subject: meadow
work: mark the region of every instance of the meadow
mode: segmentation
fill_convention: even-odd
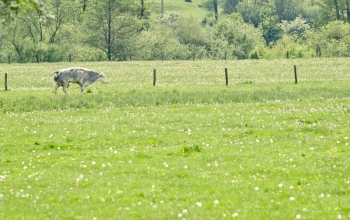
[[[350,119],[350,68],[348,59],[332,59],[209,61],[185,61],[60,63],[0,64],[0,219],[7,219],[254,219],[350,219],[350,169],[349,165]],[[66,97],[60,88],[57,95],[53,95],[53,71],[70,66],[81,66],[105,73],[110,83],[104,84],[98,82],[86,88],[83,95],[79,95],[79,86],[71,84]],[[4,91],[3,74],[8,72],[8,91]],[[298,84],[294,83],[293,65],[297,66]],[[225,85],[224,68],[228,68],[229,84]],[[153,87],[153,69],[157,69],[157,84]]]
[[[208,11],[204,8],[202,0],[192,0],[192,2],[186,2],[183,0],[163,0],[163,5],[164,15],[168,15],[172,12],[178,12],[182,15],[186,17],[192,17],[201,22],[207,15]],[[159,0],[152,0],[147,3],[151,5],[149,6],[151,11],[152,11],[152,15],[153,19],[158,19],[161,15],[161,1]]]

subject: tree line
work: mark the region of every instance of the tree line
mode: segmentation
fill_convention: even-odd
[[[0,0],[0,62],[55,62],[72,60],[79,61],[171,60],[208,59],[234,59],[279,58],[286,57],[287,52],[289,58],[332,57],[350,57],[350,0],[203,0],[198,6],[207,11],[207,16],[200,21],[190,16],[184,16],[178,12],[166,12],[159,17],[155,13],[164,0],[49,0],[32,0],[28,1],[8,0]],[[182,4],[195,4],[188,0],[184,0]]]

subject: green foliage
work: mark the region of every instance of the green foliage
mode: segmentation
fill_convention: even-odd
[[[346,57],[350,56],[350,24],[342,21],[333,21],[328,24],[320,29],[310,33],[310,44],[316,52],[317,56],[322,57]]]
[[[223,52],[225,52],[234,59],[247,59],[250,52],[263,44],[263,39],[259,30],[255,28],[251,25],[244,23],[242,17],[238,14],[233,14],[226,17],[221,18],[213,28],[213,42],[211,50],[212,50],[212,56],[215,58],[219,58],[223,56]]]
[[[171,11],[173,12],[169,12],[169,15],[162,16],[160,19],[160,23],[165,25],[171,28],[175,28],[174,29],[178,27],[180,21],[184,19],[184,16],[178,13],[179,12]]]
[[[264,3],[263,1],[257,1],[256,4],[252,4],[248,1],[241,1],[237,6],[237,12],[241,14],[245,22],[248,23],[252,24],[256,27],[258,27],[260,24],[260,14],[262,14],[262,11]]]
[[[137,38],[138,28],[142,27],[141,22],[136,16],[138,12],[134,10],[136,6],[134,1],[126,0],[114,1],[108,0],[106,1],[94,1],[93,4],[95,6],[90,8],[90,16],[85,21],[87,27],[91,34],[87,36],[86,42],[92,47],[99,48],[105,52],[108,60],[126,60],[127,57],[135,52],[134,42],[133,38]]]
[[[278,24],[278,16],[275,14],[276,6],[270,3],[266,3],[265,5],[264,3],[263,9],[260,14],[260,22],[259,26],[262,30],[265,41],[267,46],[274,44],[277,40],[281,38],[282,34],[282,30],[280,26]]]
[[[146,31],[142,31],[138,39],[138,51],[136,55],[135,59],[144,60],[158,60],[162,58],[166,60],[177,59],[186,59],[188,55],[187,49],[184,45],[180,44],[178,40],[174,36],[174,30],[171,28],[162,24],[158,24],[153,26],[152,28]]]
[[[289,35],[287,35],[282,38],[276,42],[276,44],[272,47],[267,47],[260,50],[259,54],[262,58],[271,59],[282,58],[286,58],[288,53],[289,58],[310,58],[315,57],[315,50],[311,47],[305,42],[296,35],[287,36]]]
[[[0,23],[0,62],[7,62],[9,56],[12,62],[56,62],[71,59],[78,61],[96,61],[107,60],[111,61],[177,59],[185,60],[194,59],[241,59],[254,58],[257,50],[259,57],[268,58],[281,57],[284,52],[283,48],[289,50],[291,57],[308,57],[317,56],[336,57],[349,56],[348,44],[346,35],[340,39],[329,37],[327,32],[331,32],[332,27],[326,25],[339,19],[349,24],[350,2],[343,0],[339,1],[323,0],[318,1],[304,0],[259,0],[255,1],[245,0],[217,0],[219,8],[219,19],[217,20],[214,11],[214,4],[213,0],[173,1],[165,2],[164,11],[161,15],[159,1],[107,0],[100,1],[94,0],[86,0],[72,1],[66,0],[40,1],[0,1],[2,9],[0,17],[8,21],[5,25]],[[335,23],[338,28],[332,32],[337,33],[339,29],[347,34],[347,29]],[[292,43],[293,35],[298,36]],[[264,44],[261,37],[265,40]]]
[[[340,20],[350,22],[350,2],[347,0],[319,0],[318,4],[320,8],[320,19],[318,20],[318,24],[320,25],[324,25],[331,21]]]
[[[237,8],[236,8],[239,3],[243,1],[237,0],[222,0],[224,1],[220,1],[220,4],[223,9],[223,13],[227,14],[231,14],[232,13],[237,12]]]
[[[300,16],[297,16],[293,21],[289,21],[289,22],[284,20],[280,25],[282,30],[284,34],[289,35],[296,35],[298,39],[303,39],[304,41],[307,37],[307,31],[310,30],[310,25],[306,23],[308,22]]]
[[[0,25],[6,22],[8,23],[16,18],[16,16],[22,12],[29,9],[34,9],[40,12],[49,13],[47,12],[49,11],[45,10],[45,7],[40,0],[1,0],[0,3]]]
[[[294,20],[294,18],[298,16],[303,11],[300,11],[300,6],[303,2],[307,2],[308,1],[300,0],[287,0],[289,1],[281,0],[274,0],[275,4],[276,14],[278,18],[279,23],[280,22],[284,20],[288,20],[289,21]]]
[[[209,37],[208,36],[207,29],[202,28],[199,23],[195,21],[193,17],[186,19],[180,19],[178,23],[178,24],[174,30],[176,36],[181,45],[186,45],[189,50],[190,54],[191,53],[197,54],[199,58],[207,56],[206,55],[206,54],[210,47]]]

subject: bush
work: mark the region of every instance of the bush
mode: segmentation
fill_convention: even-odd
[[[287,50],[290,58],[310,58],[315,56],[315,50],[311,47],[305,43],[304,44],[301,40],[297,40],[298,37],[295,35],[291,36],[285,36],[281,39],[274,45],[273,46],[264,48],[260,53],[260,55],[264,58],[268,59],[281,58],[286,58]]]

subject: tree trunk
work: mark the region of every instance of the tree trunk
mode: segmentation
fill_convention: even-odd
[[[14,46],[17,53],[19,57],[21,63],[22,61],[23,63],[23,58],[21,50],[18,44],[16,44],[13,40],[12,42],[13,46]]]
[[[217,0],[213,0],[213,3],[215,16],[216,22],[218,19],[218,7]]]
[[[164,2],[165,1],[161,0],[161,15],[163,18],[164,14]]]
[[[86,10],[87,4],[87,0],[83,0],[83,12],[87,11]]]
[[[141,0],[141,10],[140,17],[143,18],[144,14],[144,0]]]
[[[38,16],[39,24],[37,29],[39,32],[40,39],[38,40],[41,42],[43,42],[43,27],[41,19],[42,15],[41,17],[41,13],[40,11],[36,12],[38,13]]]
[[[334,0],[334,5],[335,7],[336,17],[339,21],[340,19],[340,14],[338,0]]]
[[[111,40],[112,24],[112,17],[111,12],[112,14],[112,9],[111,2],[109,2],[108,11],[108,19],[107,23],[108,21],[107,34],[107,40],[106,38],[107,42],[106,41],[107,45],[107,55],[108,61],[111,61],[112,59],[112,49]]]
[[[347,17],[347,21],[350,22],[350,0],[346,0],[346,5]]]
[[[53,33],[51,34],[50,41],[48,42],[53,43],[55,42],[55,37],[61,25],[62,21],[62,13],[60,13],[58,8],[57,7],[56,18],[55,29]]]

